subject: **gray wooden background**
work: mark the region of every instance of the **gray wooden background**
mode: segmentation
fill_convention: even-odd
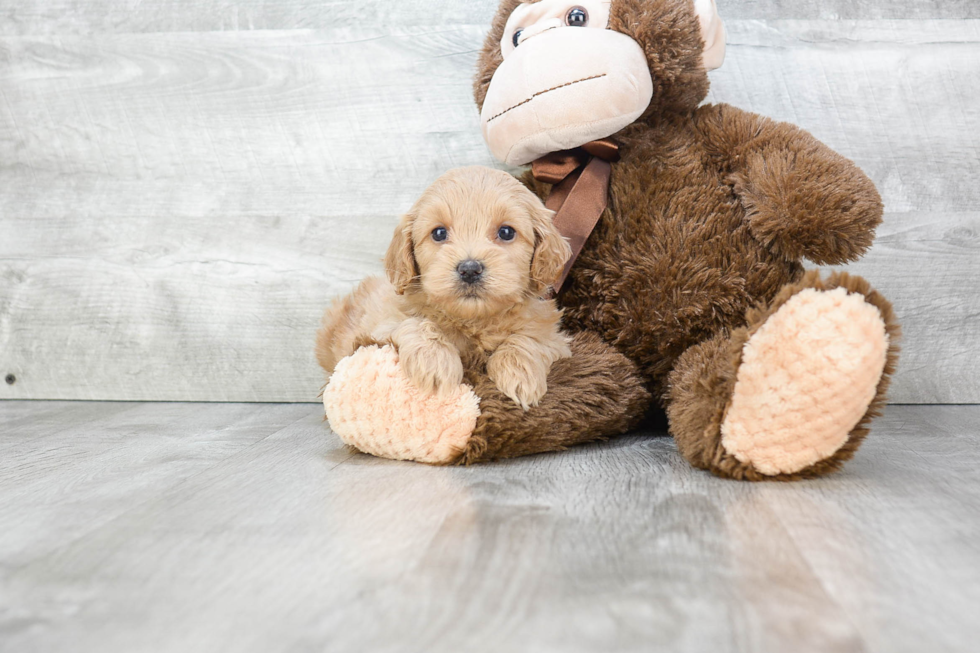
[[[15,375],[13,385],[0,381],[0,398],[249,401],[312,401],[322,380],[312,356],[312,338],[328,298],[347,290],[363,276],[377,271],[394,221],[430,180],[453,165],[494,164],[482,141],[469,86],[478,47],[496,4],[490,0],[244,0],[162,0],[152,3],[87,0],[0,0],[0,377]],[[872,279],[895,303],[905,327],[904,359],[891,396],[896,403],[980,402],[980,3],[975,0],[718,0],[730,34],[726,66],[712,74],[711,98],[799,124],[862,166],[878,184],[888,210],[875,247],[854,270]]]

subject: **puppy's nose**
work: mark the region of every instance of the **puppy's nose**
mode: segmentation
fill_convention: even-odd
[[[473,283],[479,280],[484,270],[484,266],[480,261],[469,259],[459,263],[456,268],[459,275],[462,280],[467,283]]]

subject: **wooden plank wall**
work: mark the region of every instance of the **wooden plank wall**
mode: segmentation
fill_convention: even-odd
[[[92,0],[0,0],[0,377],[14,374],[15,384],[0,383],[0,398],[244,401],[314,401],[322,379],[311,355],[311,341],[324,305],[366,274],[377,272],[394,221],[429,181],[451,166],[493,163],[482,141],[469,87],[475,58],[495,3],[487,0],[259,1],[169,0],[136,6]],[[822,0],[719,0],[731,43],[725,67],[712,74],[711,98],[799,124],[862,166],[879,185],[888,213],[874,250],[852,269],[872,279],[895,303],[905,327],[904,359],[891,396],[896,403],[980,402],[980,4],[972,0]]]

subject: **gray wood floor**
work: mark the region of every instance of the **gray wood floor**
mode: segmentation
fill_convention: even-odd
[[[795,484],[745,484],[718,480],[689,468],[668,438],[636,435],[566,452],[471,468],[439,468],[387,461],[349,453],[323,423],[317,405],[0,402],[0,650],[13,653],[71,651],[557,651],[976,651],[980,628],[980,407],[891,406],[853,463],[835,477]]]

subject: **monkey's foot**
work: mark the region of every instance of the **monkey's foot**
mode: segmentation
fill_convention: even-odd
[[[836,470],[853,455],[868,432],[868,426],[884,405],[890,378],[897,364],[899,327],[890,304],[864,280],[841,272],[824,281],[813,271],[798,282],[786,285],[770,303],[748,311],[746,327],[720,334],[685,351],[671,372],[668,411],[671,431],[683,456],[696,466],[724,477],[747,480],[789,480],[817,476]]]
[[[808,287],[792,297],[764,322],[745,344],[730,405],[721,427],[721,444],[727,452],[766,475],[791,474],[832,456],[847,442],[849,434],[865,414],[875,395],[885,366],[889,339],[879,310],[859,294],[848,294],[844,288],[822,291]]]
[[[468,385],[462,384],[452,391],[444,394],[428,394],[413,386],[399,366],[398,353],[390,346],[371,345],[358,350],[338,363],[323,394],[324,408],[331,427],[345,443],[367,453],[380,457],[436,464],[447,464],[456,461],[466,448],[480,414],[479,399]]]

